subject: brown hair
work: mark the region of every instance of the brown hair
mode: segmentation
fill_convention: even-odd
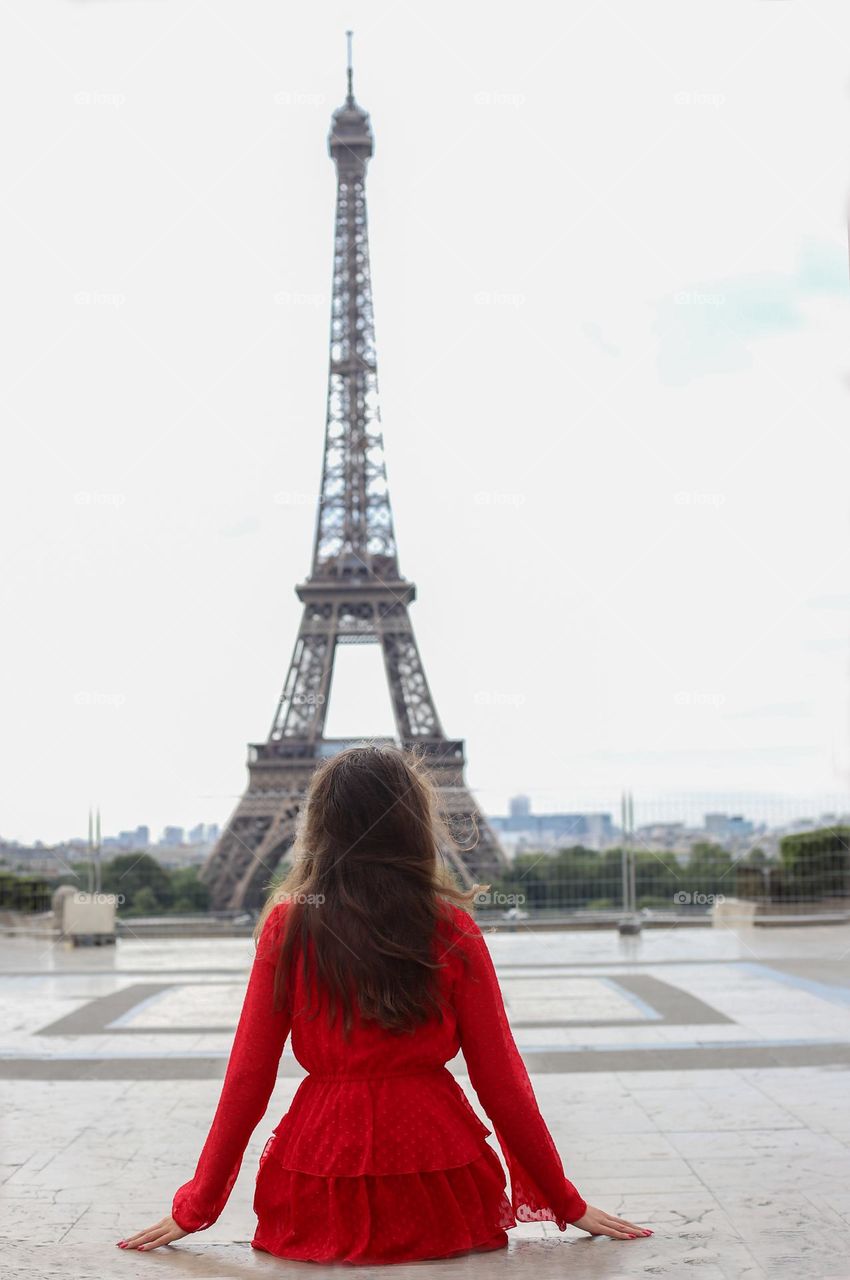
[[[296,831],[292,868],[267,902],[254,932],[257,939],[276,904],[289,900],[276,968],[274,991],[276,1008],[281,1005],[298,956],[310,996],[320,986],[327,992],[331,1021],[342,1008],[344,1035],[350,1033],[355,999],[362,1015],[393,1031],[409,1030],[441,1012],[435,973],[441,966],[434,953],[436,931],[450,901],[469,907],[479,887],[459,889],[445,864],[443,848],[457,846],[439,809],[436,789],[419,755],[379,744],[347,748],[318,765],[312,777]],[[308,971],[308,945],[312,940],[316,973]]]

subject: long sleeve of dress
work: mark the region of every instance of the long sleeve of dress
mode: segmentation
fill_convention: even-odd
[[[461,944],[470,960],[464,977],[459,979],[454,998],[462,1049],[471,1083],[492,1123],[510,1173],[513,1213],[519,1222],[546,1220],[556,1222],[561,1231],[584,1215],[588,1206],[572,1183],[566,1178],[558,1151],[540,1112],[529,1076],[511,1031],[493,962],[479,927],[469,917],[462,926],[467,936]]]
[[[211,1226],[223,1210],[237,1177],[248,1141],[267,1108],[276,1081],[278,1065],[291,1025],[289,1009],[277,1013],[273,1007],[273,985],[279,936],[285,904],[280,904],[268,917],[258,944],[216,1112],[193,1178],[175,1193],[171,1216],[184,1231],[195,1232]]]

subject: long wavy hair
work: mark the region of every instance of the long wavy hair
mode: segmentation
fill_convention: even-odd
[[[355,1001],[362,1017],[395,1032],[410,1031],[441,1011],[436,971],[442,967],[433,944],[450,901],[469,909],[482,886],[460,889],[447,868],[443,849],[458,847],[439,808],[436,789],[420,756],[381,744],[348,748],[321,763],[313,774],[300,816],[288,875],[270,895],[255,929],[256,940],[277,903],[288,901],[275,974],[274,1006],[281,1007],[299,959],[310,999],[324,989],[332,1023],[341,1010],[345,1037],[350,1035]]]

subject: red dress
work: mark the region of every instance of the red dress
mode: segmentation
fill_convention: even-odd
[[[344,1042],[339,1019],[331,1026],[324,1007],[319,1017],[299,1016],[306,1003],[300,964],[284,1011],[272,1011],[272,990],[279,931],[288,904],[282,902],[269,916],[258,946],[216,1114],[193,1178],[175,1194],[171,1214],[182,1229],[195,1232],[215,1223],[234,1185],[248,1140],[267,1109],[285,1042],[291,1031],[293,1053],[308,1073],[262,1152],[253,1203],[259,1221],[252,1246],[284,1258],[309,1261],[378,1264],[438,1258],[472,1249],[505,1247],[505,1229],[522,1222],[549,1220],[562,1229],[585,1214],[587,1204],[566,1177],[510,1029],[492,960],[480,929],[466,912],[448,903],[435,946],[446,967],[439,973],[447,1004],[443,1015],[407,1034],[394,1034],[355,1016],[350,1041]],[[492,1124],[511,1176],[511,1201],[507,1200],[505,1172],[487,1137],[492,1131],[480,1121],[446,1064],[462,1049],[469,1078]]]

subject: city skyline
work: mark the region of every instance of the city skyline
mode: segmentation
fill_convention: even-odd
[[[122,828],[111,834],[105,830],[101,832],[99,844],[102,849],[171,847],[180,845],[193,846],[211,846],[220,833],[220,824],[197,823],[190,827],[173,824],[167,824],[161,828],[159,836],[152,837],[152,829],[146,824],[138,824],[134,827]],[[97,845],[98,841],[89,835],[71,835],[59,840],[54,844]],[[30,842],[17,841],[7,838],[0,830],[0,845],[31,847],[48,847],[46,842],[37,838]]]
[[[642,801],[635,797],[636,828],[677,824],[690,831],[704,831],[708,837],[713,831],[711,819],[742,819],[757,835],[760,830],[779,831],[802,824],[819,826],[850,819],[850,795],[840,795],[812,797],[808,808],[803,797],[796,802],[785,797],[763,797],[763,807],[738,804],[742,800],[753,802],[755,797],[710,794],[691,797],[689,804],[682,804],[681,799],[673,796]],[[178,824],[166,823],[155,838],[150,838],[154,829],[145,824],[102,832],[102,847],[114,850],[122,837],[137,837],[140,832],[148,832],[148,840],[137,847],[173,847],[165,837],[169,833],[180,833],[186,840],[175,840],[175,844],[211,846],[220,832],[221,824],[212,823]],[[514,815],[517,802],[532,800],[527,816],[535,823],[547,818],[590,817],[608,818],[615,833],[619,834],[620,804],[576,805],[562,810],[538,808],[527,793],[517,792],[510,796],[504,812],[492,812],[489,816],[505,830],[503,823]],[[30,847],[88,843],[87,835],[67,835],[51,843],[36,837],[30,841],[15,840],[0,830],[0,845]],[[124,841],[126,849],[136,847]],[[721,807],[707,808],[712,802]],[[715,826],[713,834],[721,834]]]

